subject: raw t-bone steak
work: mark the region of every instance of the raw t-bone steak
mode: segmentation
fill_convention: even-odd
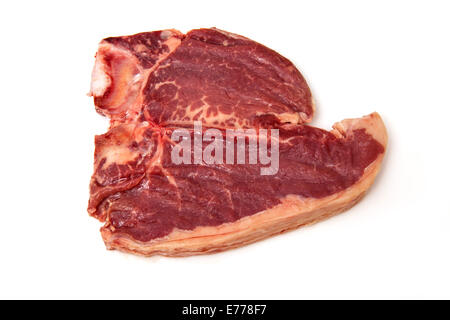
[[[185,35],[173,29],[105,39],[100,43],[92,76],[91,91],[97,111],[111,119],[109,132],[96,137],[94,172],[90,184],[89,214],[104,222],[101,233],[107,247],[145,255],[181,256],[216,252],[240,246],[332,216],[349,208],[359,201],[373,182],[382,162],[387,142],[386,130],[377,112],[358,119],[348,119],[335,124],[330,132],[306,125],[312,118],[314,111],[310,89],[301,74],[291,62],[272,50],[247,38],[216,29],[191,30]],[[184,149],[179,146],[192,144],[192,148]]]

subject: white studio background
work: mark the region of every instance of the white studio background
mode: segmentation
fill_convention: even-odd
[[[100,298],[199,299],[402,298],[450,298],[449,126],[450,106],[450,7],[447,1],[277,1],[80,1],[71,3],[54,1],[3,2],[0,6],[1,46],[0,60],[1,102],[1,122],[0,298]],[[235,250],[215,255],[184,258],[143,258],[106,250],[99,234],[100,223],[87,215],[88,186],[93,164],[94,135],[105,132],[108,122],[95,112],[92,100],[86,96],[97,45],[101,38],[174,27],[184,32],[193,28],[213,26],[244,35],[276,50],[293,61],[308,80],[317,104],[317,114],[312,124],[327,129],[336,121],[378,111],[384,119],[390,136],[389,147],[382,171],[367,196],[353,209],[327,221]]]

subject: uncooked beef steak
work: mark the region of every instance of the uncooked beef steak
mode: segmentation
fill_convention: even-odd
[[[377,112],[358,119],[348,119],[335,124],[330,132],[307,125],[314,113],[311,93],[303,77],[291,62],[272,50],[247,38],[216,29],[200,29],[191,31],[185,35],[173,29],[105,39],[100,43],[92,76],[91,91],[97,111],[111,119],[109,132],[96,137],[94,172],[90,184],[89,214],[104,222],[101,233],[107,247],[145,255],[181,256],[216,252],[240,246],[332,216],[353,206],[371,185],[381,165],[387,142],[387,133]]]

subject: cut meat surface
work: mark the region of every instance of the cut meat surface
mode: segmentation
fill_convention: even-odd
[[[252,127],[263,121],[286,123],[300,123],[310,121],[314,112],[310,90],[303,77],[291,62],[274,51],[243,37],[215,29],[192,30],[185,36],[174,30],[159,31],[139,34],[132,36],[105,39],[101,42],[94,71],[91,90],[98,111],[115,119],[133,118],[139,115],[146,120],[162,126],[173,125],[188,125],[197,120],[214,127]]]
[[[191,30],[186,36],[175,30],[142,33],[132,36],[105,39],[101,42],[94,69],[91,90],[98,111],[112,119],[109,132],[96,137],[94,172],[90,186],[89,214],[104,222],[101,232],[107,247],[144,255],[182,256],[215,252],[240,246],[329,217],[354,205],[364,194],[372,183],[381,165],[387,142],[387,134],[381,119],[377,113],[358,119],[348,119],[334,125],[331,132],[305,125],[314,112],[309,87],[293,64],[275,52],[249,39],[216,29]],[[268,154],[272,153],[271,145],[278,145],[277,169],[274,174],[262,175],[261,170],[266,165],[250,162],[248,156],[242,164],[237,164],[237,149],[232,162],[195,162],[195,147],[183,155],[190,163],[174,163],[172,156],[177,145],[173,133],[180,129],[186,130],[189,141],[213,128],[220,134],[221,155],[225,160],[227,128],[253,128],[246,137],[245,154],[249,154],[250,140],[261,142],[262,135],[276,129],[277,136],[268,135]],[[200,121],[204,126],[199,133],[193,122]],[[208,147],[209,142],[202,141],[201,151]]]
[[[135,118],[142,108],[142,87],[151,73],[155,71],[161,61],[179,46],[184,35],[175,30],[167,30],[163,31],[148,32],[130,36],[104,39],[100,44],[96,57],[96,61],[92,75],[91,88],[90,94],[94,97],[94,101],[98,112],[111,118],[121,120]]]

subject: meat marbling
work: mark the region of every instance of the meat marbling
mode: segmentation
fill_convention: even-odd
[[[94,172],[90,186],[89,214],[106,223],[101,230],[106,247],[146,255],[180,256],[216,252],[240,246],[326,218],[349,208],[361,198],[372,183],[380,167],[387,143],[387,133],[377,112],[359,119],[349,119],[335,124],[330,132],[303,124],[311,120],[314,110],[310,91],[303,77],[291,62],[277,53],[247,38],[216,29],[198,29],[184,35],[174,29],[106,39],[100,43],[92,76],[91,91],[97,110],[111,119],[109,132],[96,137]],[[175,144],[171,137],[175,129],[184,128],[193,136],[193,121],[200,121],[206,128],[218,128],[222,133],[231,128],[254,128],[257,137],[260,129],[279,130],[279,168],[275,175],[260,175],[260,164],[173,164],[170,156]]]

